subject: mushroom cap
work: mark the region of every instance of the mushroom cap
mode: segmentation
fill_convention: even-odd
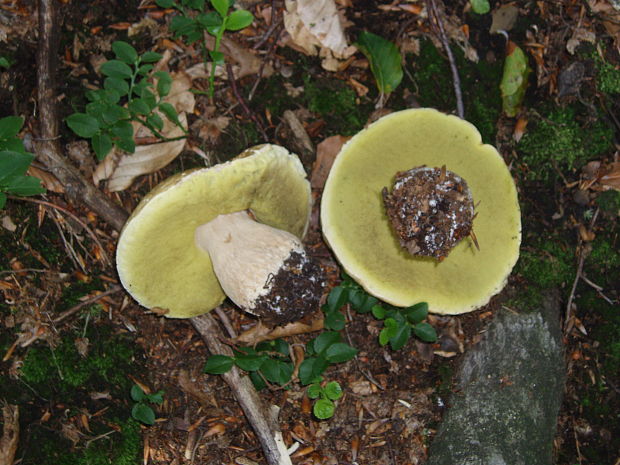
[[[324,237],[347,273],[372,295],[395,306],[409,306],[421,301],[427,301],[431,312],[443,314],[458,314],[474,310],[484,305],[503,288],[512,269],[518,258],[521,235],[520,211],[515,184],[504,161],[494,147],[482,143],[480,134],[473,125],[455,116],[447,115],[433,109],[411,109],[393,113],[378,120],[355,136],[341,149],[331,169],[322,195],[321,218]],[[401,248],[387,218],[380,190],[393,185],[395,174],[421,165],[443,166],[462,177],[468,184],[475,202],[477,215],[472,226],[481,250],[476,249],[471,238],[464,238],[441,263],[426,257],[413,257]]]
[[[126,223],[119,238],[116,255],[117,269],[121,282],[134,299],[147,308],[167,309],[166,316],[174,318],[188,318],[208,312],[221,303],[226,297],[215,274],[209,255],[195,244],[194,236],[196,228],[222,214],[251,209],[259,222],[289,232],[300,238],[304,236],[309,223],[312,202],[310,186],[299,158],[280,146],[267,144],[250,148],[233,160],[213,167],[183,172],[164,181],[143,198]]]

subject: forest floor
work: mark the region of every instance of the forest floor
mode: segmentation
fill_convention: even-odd
[[[344,341],[360,350],[354,360],[330,366],[324,377],[339,382],[344,392],[331,419],[317,420],[305,388],[296,382],[285,388],[271,384],[259,393],[266,403],[280,406],[279,423],[287,445],[298,444],[292,456],[294,464],[422,464],[452,393],[452,378],[462,354],[478,341],[498,308],[535,308],[547,292],[560,291],[568,377],[553,448],[557,465],[616,465],[620,464],[620,339],[618,216],[620,212],[620,159],[620,8],[614,0],[492,2],[490,13],[474,14],[468,1],[336,1],[351,44],[365,30],[394,42],[402,54],[403,82],[386,98],[379,94],[367,57],[358,51],[327,69],[284,29],[284,1],[238,1],[256,18],[248,28],[225,34],[224,59],[234,66],[215,77],[215,97],[208,98],[200,45],[174,36],[169,25],[181,13],[149,1],[59,0],[60,49],[57,73],[60,140],[64,152],[87,178],[98,172],[96,155],[64,124],[68,115],[85,110],[87,91],[101,86],[100,64],[113,57],[112,42],[129,41],[141,54],[149,50],[165,54],[161,66],[178,81],[189,79],[193,104],[187,115],[189,130],[187,141],[161,168],[148,159],[137,177],[121,190],[110,191],[114,176],[100,175],[98,186],[104,194],[130,212],[153,186],[175,173],[228,160],[251,146],[269,141],[299,154],[313,181],[314,220],[305,242],[327,270],[331,288],[340,282],[340,269],[321,237],[317,219],[324,173],[313,169],[315,160],[333,157],[342,141],[386,113],[412,107],[431,107],[453,114],[457,106],[450,63],[437,28],[430,25],[426,6],[438,6],[460,78],[465,118],[478,127],[484,142],[497,146],[517,183],[524,227],[520,258],[505,289],[482,309],[459,316],[428,316],[440,339],[432,344],[413,339],[398,352],[379,345],[380,320],[345,307]],[[203,373],[208,350],[189,322],[169,319],[147,312],[121,290],[113,261],[118,232],[84,205],[70,202],[63,187],[36,159],[29,173],[42,178],[48,193],[31,197],[10,197],[0,216],[0,356],[0,401],[3,405],[4,440],[16,447],[14,458],[19,465],[118,464],[266,463],[255,437],[231,391],[220,376]],[[0,118],[17,114],[26,120],[20,135],[29,151],[38,136],[37,73],[37,3],[29,0],[0,0],[0,79]],[[501,89],[507,38],[523,50],[531,71],[523,101],[512,118],[503,112]],[[133,419],[131,389],[136,383],[146,393],[163,392],[163,402],[149,404],[157,417],[152,427]],[[221,307],[237,333],[253,327],[258,321],[227,302]],[[315,333],[287,337],[290,345],[305,344]],[[12,424],[19,431],[17,443],[7,433]],[[12,416],[8,405],[19,405],[19,420]],[[146,137],[137,144],[154,144]]]

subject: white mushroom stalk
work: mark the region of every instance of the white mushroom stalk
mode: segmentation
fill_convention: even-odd
[[[300,240],[293,234],[255,221],[246,210],[220,215],[207,223],[198,227],[195,232],[195,242],[200,249],[209,254],[216,275],[225,294],[238,306],[248,312],[258,316],[271,323],[282,324],[299,319],[305,314],[317,308],[322,295],[325,280],[323,270],[307,254]]]

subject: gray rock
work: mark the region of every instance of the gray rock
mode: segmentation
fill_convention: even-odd
[[[489,326],[483,340],[466,354],[456,378],[456,385],[450,404],[430,449],[430,455],[427,465],[550,465],[552,461],[552,443],[556,428],[557,417],[563,394],[565,375],[564,355],[559,322],[559,301],[551,295],[543,308],[528,312],[517,313],[502,309]]]

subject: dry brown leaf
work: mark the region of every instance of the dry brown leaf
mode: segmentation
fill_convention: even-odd
[[[513,133],[513,139],[518,143],[521,139],[525,133],[528,122],[528,120],[526,116],[523,116],[519,117],[515,125],[515,127]]]
[[[313,166],[311,177],[311,184],[312,188],[320,189],[323,188],[332,165],[337,155],[344,144],[349,138],[340,135],[336,135],[327,138],[317,145],[317,153],[316,160]]]
[[[592,12],[599,15],[607,32],[615,39],[616,48],[620,50],[620,11],[613,4],[614,2],[607,0],[588,0],[588,4]]]
[[[30,166],[27,172],[30,175],[36,177],[40,179],[43,187],[49,191],[56,193],[64,193],[64,186],[60,182],[55,176],[48,172],[33,166]]]
[[[599,183],[612,189],[620,190],[620,162],[615,162],[611,164],[611,165],[599,179]]]
[[[492,13],[492,22],[489,33],[493,34],[498,33],[501,31],[510,31],[516,23],[519,13],[519,8],[512,4],[508,4],[500,7]]]
[[[137,176],[154,172],[166,166],[180,154],[186,143],[185,139],[137,146],[133,154],[120,153],[115,147],[97,167],[93,176],[93,182],[97,184],[104,179],[108,181],[108,189],[113,192],[127,189]],[[185,72],[172,74],[173,80],[171,90],[165,101],[174,106],[178,113],[179,119],[183,127],[187,129],[187,120],[186,113],[193,112],[195,101],[194,96],[189,90],[191,86],[191,79]],[[160,115],[164,121],[164,127],[161,133],[171,139],[183,136],[183,131],[162,115]],[[133,122],[135,139],[149,138],[153,136],[148,128]]]
[[[290,45],[309,55],[318,55],[323,58],[322,63],[323,68],[332,71],[337,71],[340,61],[355,54],[356,48],[348,44],[344,32],[344,22],[339,13],[334,0],[286,0],[286,9],[284,13],[284,25],[292,41]]]

